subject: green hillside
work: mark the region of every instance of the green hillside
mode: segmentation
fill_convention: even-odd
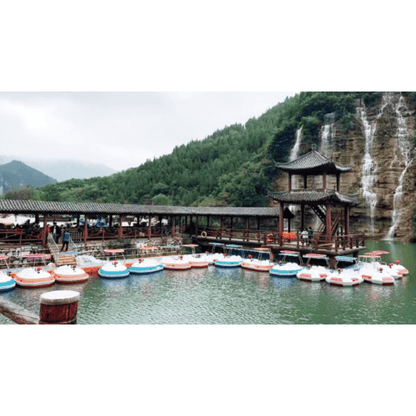
[[[82,180],[76,179],[44,186],[36,190],[33,197],[39,200],[80,202],[85,201],[144,204],[148,203],[168,205],[228,206],[267,206],[267,193],[271,180],[276,173],[273,160],[282,162],[287,161],[290,151],[294,144],[296,130],[301,127],[303,138],[312,144],[317,142],[325,114],[334,112],[336,118],[347,130],[353,126],[352,120],[355,116],[354,99],[362,98],[370,106],[379,100],[380,93],[304,92],[286,100],[265,112],[261,117],[248,120],[244,125],[236,124],[217,131],[202,141],[195,141],[175,148],[171,154],[147,162],[137,167],[107,177]]]

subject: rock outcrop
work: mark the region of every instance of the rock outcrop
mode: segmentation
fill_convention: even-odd
[[[368,108],[358,99],[356,103],[357,113],[353,128],[346,132],[342,125],[333,121],[333,117],[328,115],[322,128],[318,151],[338,162],[352,167],[352,171],[341,176],[341,192],[347,194],[360,194],[360,204],[351,210],[351,224],[353,230],[375,235],[381,238],[394,238],[403,241],[409,241],[414,238],[413,217],[416,206],[416,153],[414,149],[415,109],[414,104],[401,93],[382,93],[379,103]],[[278,174],[275,184],[276,191],[287,190],[287,179],[285,174]],[[298,156],[311,150],[311,144],[300,142]],[[295,177],[294,188],[301,188],[302,184]],[[330,187],[335,188],[335,177],[329,180]],[[315,178],[314,186],[319,187],[319,178]]]

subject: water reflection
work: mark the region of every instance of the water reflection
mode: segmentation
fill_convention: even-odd
[[[227,278],[234,279],[240,276],[241,276],[241,270],[239,267],[231,268],[233,267],[228,268],[216,267],[215,270],[216,275],[223,278]]]
[[[274,288],[279,289],[280,289],[294,285],[298,279],[295,277],[286,277],[288,278],[276,277],[274,276],[270,278],[272,284]]]
[[[73,289],[81,292],[78,316],[78,324],[306,324],[416,324],[416,278],[411,267],[416,254],[416,245],[401,245],[385,242],[375,243],[369,242],[365,252],[379,249],[391,252],[382,259],[390,262],[398,258],[410,269],[410,275],[396,281],[394,286],[382,286],[363,282],[360,286],[350,287],[332,286],[325,282],[304,282],[294,278],[272,277],[268,274],[237,268],[228,269],[211,266],[207,269],[192,269],[188,271],[162,271],[146,275],[132,275],[123,279],[105,279],[92,276],[87,283],[72,285],[55,285],[47,288],[31,289],[17,288],[0,295],[36,313],[39,308],[39,297],[43,293],[55,290]]]
[[[143,274],[130,274],[129,278],[129,282],[131,287],[136,287],[144,283],[155,282],[155,280],[157,276],[161,276],[165,273],[163,269],[156,272],[149,273]]]
[[[395,286],[397,283],[396,281],[394,285],[379,285],[370,283],[366,283],[366,286],[368,286],[367,290],[365,292],[366,297],[372,302],[378,302],[384,299],[391,299],[395,289]]]
[[[118,290],[121,288],[123,289],[127,289],[129,285],[129,277],[122,278],[118,279],[109,279],[100,277],[100,281],[102,286],[106,289],[113,290]]]

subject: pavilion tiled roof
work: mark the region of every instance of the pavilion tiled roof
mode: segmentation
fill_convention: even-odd
[[[39,201],[15,200],[6,200],[0,200],[0,213],[42,214],[86,214],[131,215],[192,215],[235,216],[274,217],[278,215],[277,208],[269,207],[193,207],[173,206],[151,205],[119,204],[89,203],[55,202]]]
[[[327,158],[316,151],[314,149],[308,153],[291,162],[283,163],[275,163],[275,166],[279,169],[286,172],[294,174],[321,174],[325,172],[329,174],[343,173],[351,171],[351,167],[347,166],[341,165]]]
[[[321,191],[316,191],[310,190],[290,192],[269,192],[269,197],[277,201],[286,203],[297,204],[305,203],[306,204],[322,204],[329,203],[345,205],[354,205],[358,203],[359,198],[358,194],[351,195],[341,194],[332,189],[331,190]]]

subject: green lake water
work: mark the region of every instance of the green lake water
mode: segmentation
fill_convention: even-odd
[[[396,281],[395,286],[381,286],[365,282],[355,287],[336,287],[323,282],[311,283],[292,278],[271,278],[268,273],[260,273],[240,269],[221,269],[211,266],[207,269],[194,269],[182,272],[165,270],[151,275],[143,276],[132,275],[124,279],[111,280],[92,277],[88,283],[70,286],[57,284],[49,288],[31,289],[22,289],[18,287],[2,296],[38,314],[40,295],[51,290],[75,290],[81,293],[77,320],[79,324],[287,324],[416,324],[416,274],[413,267],[416,257],[416,244],[403,245],[384,241],[367,241],[367,251],[386,250],[390,253],[382,257],[383,261],[392,262],[398,259],[410,272],[408,276]],[[15,324],[4,316],[0,314],[0,324]]]

